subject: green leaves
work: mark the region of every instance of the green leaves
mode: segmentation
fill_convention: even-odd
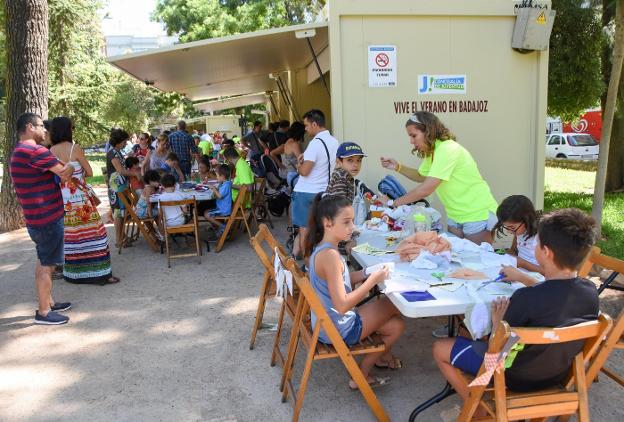
[[[601,71],[601,58],[603,43],[607,42],[602,31],[601,16],[597,8],[589,7],[586,0],[553,0],[552,6],[557,13],[550,41],[549,60],[548,113],[555,116],[559,116],[565,121],[575,120],[585,109],[593,107],[599,104],[600,97],[606,88],[602,80]]]

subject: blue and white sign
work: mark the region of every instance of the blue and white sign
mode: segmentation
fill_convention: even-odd
[[[435,94],[466,94],[467,86],[466,75],[418,75],[418,94],[424,95]]]
[[[368,49],[369,86],[370,87],[397,87],[397,51],[396,46],[390,45],[370,45]]]

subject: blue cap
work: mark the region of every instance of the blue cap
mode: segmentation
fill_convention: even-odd
[[[366,157],[361,147],[357,144],[353,142],[345,142],[340,144],[337,150],[336,157],[339,158],[344,158],[354,156],[359,156]]]

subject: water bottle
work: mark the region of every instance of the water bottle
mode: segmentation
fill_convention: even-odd
[[[415,233],[428,231],[427,226],[427,220],[425,215],[423,214],[415,214],[412,216],[413,226],[413,232]]]

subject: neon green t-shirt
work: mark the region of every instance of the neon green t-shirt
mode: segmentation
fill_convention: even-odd
[[[255,182],[254,175],[249,164],[243,158],[239,158],[235,166],[235,170],[236,174],[232,182],[234,186],[235,185],[241,186],[242,185],[253,185]],[[238,196],[238,189],[232,189],[232,200],[235,201]],[[246,208],[248,205],[246,203]]]
[[[202,152],[202,155],[209,155],[213,152],[213,147],[212,143],[208,140],[203,140],[199,142],[198,147]]]
[[[418,170],[422,176],[437,178],[443,180],[435,191],[446,210],[448,217],[461,224],[471,222],[487,220],[489,212],[496,213],[497,203],[493,196],[487,183],[482,177],[475,161],[469,152],[462,146],[453,140],[441,141],[436,139],[433,156],[425,157]]]

